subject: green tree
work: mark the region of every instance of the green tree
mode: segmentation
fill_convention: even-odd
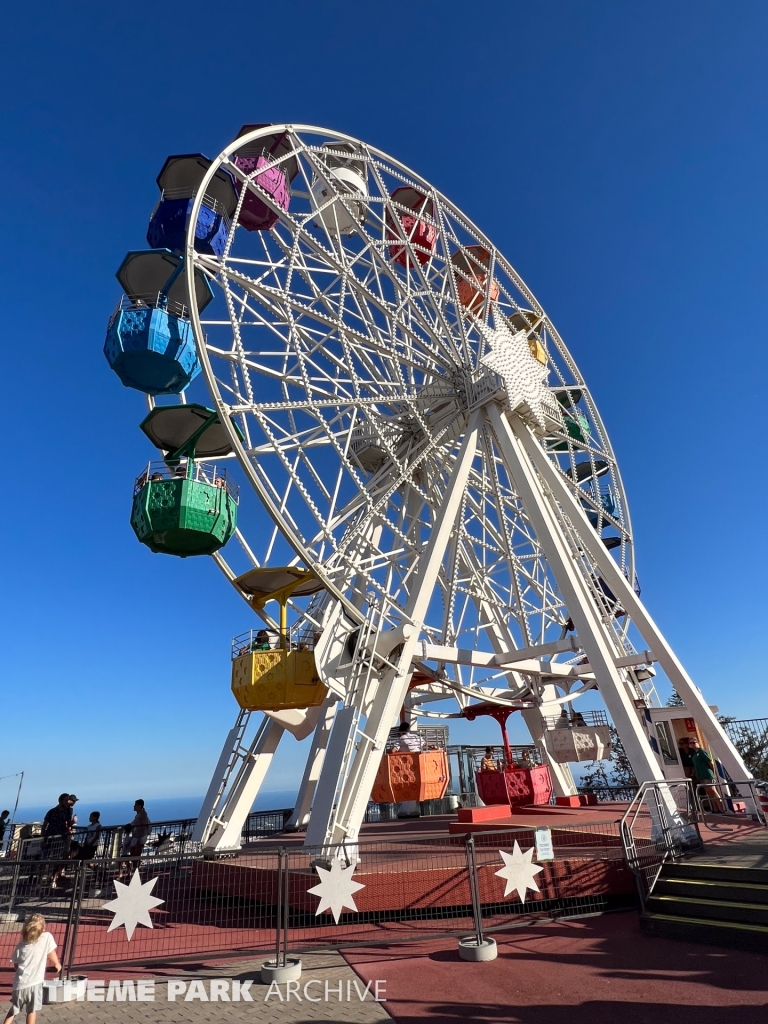
[[[666,707],[685,707],[684,702],[675,689],[673,689],[672,693],[666,703]]]
[[[739,721],[731,717],[718,715],[718,720],[729,736],[744,761],[745,765],[755,778],[768,781],[768,719],[757,720]]]
[[[629,759],[618,733],[614,726],[610,724],[611,746],[611,757],[607,760],[594,761],[587,765],[582,780],[582,787],[586,789],[610,787],[634,787],[638,784]]]

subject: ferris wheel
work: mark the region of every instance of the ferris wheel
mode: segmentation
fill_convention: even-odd
[[[552,755],[545,721],[589,691],[599,691],[641,781],[662,778],[657,745],[648,731],[644,708],[653,700],[651,663],[659,662],[674,686],[717,736],[718,755],[731,774],[745,776],[744,765],[639,600],[629,511],[616,459],[588,386],[546,312],[492,241],[431,184],[380,150],[344,134],[311,126],[247,125],[215,161],[197,155],[169,159],[158,180],[163,196],[150,225],[151,252],[129,253],[119,275],[128,296],[113,318],[111,361],[126,382],[153,396],[143,430],[165,455],[156,485],[167,497],[174,473],[198,491],[187,503],[219,531],[189,553],[212,553],[227,577],[263,619],[261,634],[289,636],[293,659],[312,656],[314,690],[273,705],[255,702],[253,663],[233,688],[245,714],[259,706],[266,714],[252,746],[243,748],[244,715],[229,735],[198,825],[198,837],[221,849],[234,843],[284,730],[312,739],[295,819],[308,824],[307,844],[331,846],[356,840],[389,730],[399,717],[428,719],[470,713],[477,702],[519,710],[548,762],[558,794],[574,792],[571,772]],[[121,362],[119,327],[140,306],[144,320],[176,318],[173,371],[142,387]],[[134,528],[156,550],[172,550],[174,531],[152,527],[151,468],[137,482]],[[279,601],[280,621],[268,614],[268,599]]]

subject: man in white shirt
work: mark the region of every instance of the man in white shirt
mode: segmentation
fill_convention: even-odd
[[[416,723],[403,722],[398,728],[398,750],[419,753],[423,751],[424,747],[424,743],[423,739],[418,733]]]
[[[399,734],[397,750],[412,753],[422,753],[425,745],[422,737],[418,733],[415,721],[411,723],[403,722],[398,729]],[[409,818],[420,817],[420,805],[418,801],[402,801],[398,809],[398,818]]]

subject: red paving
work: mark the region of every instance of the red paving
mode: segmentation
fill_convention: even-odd
[[[455,939],[397,947],[347,951],[343,955],[364,981],[386,979],[387,1010],[399,1024],[456,1024],[463,1020],[493,1024],[714,1024],[745,1024],[765,1021],[768,1002],[768,958],[759,954],[649,937],[641,933],[637,913],[621,913],[548,925],[530,926],[495,935],[499,948],[498,960],[483,965],[459,960]]]
[[[629,912],[545,925],[531,925],[495,934],[499,949],[498,960],[485,965],[460,961],[454,939],[345,950],[343,955],[364,982],[380,979],[386,982],[386,1008],[398,1024],[457,1024],[464,1020],[482,1024],[759,1024],[765,1020],[768,1003],[768,956],[642,935],[637,913]],[[126,964],[87,972],[90,979],[106,978],[177,977],[225,964],[202,956],[194,963],[130,967]],[[0,998],[7,997],[13,975],[9,965],[0,965]],[[234,970],[239,963],[237,956],[230,961]]]

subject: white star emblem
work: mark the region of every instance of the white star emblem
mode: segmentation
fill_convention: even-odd
[[[544,432],[560,425],[560,416],[547,385],[548,369],[532,355],[526,331],[512,331],[505,318],[494,312],[494,324],[501,324],[493,328],[479,321],[477,325],[488,345],[488,349],[481,359],[481,363],[502,378],[507,395],[510,411],[516,411],[535,428]]]
[[[499,853],[504,862],[504,868],[494,873],[503,878],[506,884],[504,895],[505,897],[516,890],[522,903],[525,902],[527,888],[536,892],[540,891],[534,880],[534,876],[543,870],[543,866],[532,864],[534,848],[522,852],[516,839],[515,841],[512,855],[500,850]]]
[[[316,912],[316,917],[329,908],[337,925],[343,907],[347,907],[357,913],[357,908],[352,895],[366,885],[352,881],[352,875],[355,869],[355,864],[343,868],[338,860],[333,860],[329,870],[316,864],[316,870],[321,880],[319,884],[309,889],[308,893],[316,895],[320,898],[320,903]]]
[[[114,879],[117,898],[103,905],[102,909],[108,910],[115,915],[107,930],[110,931],[124,924],[127,938],[129,942],[137,925],[141,924],[149,928],[154,927],[148,910],[165,902],[164,900],[151,896],[151,892],[158,879],[154,878],[142,885],[138,869],[134,873],[128,886]]]

